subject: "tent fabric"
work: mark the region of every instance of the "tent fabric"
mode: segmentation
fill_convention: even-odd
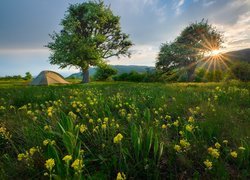
[[[43,85],[60,84],[69,84],[69,82],[68,82],[59,74],[55,72],[51,71],[43,71],[29,84],[32,85]]]

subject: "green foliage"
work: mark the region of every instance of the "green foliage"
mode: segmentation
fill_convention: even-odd
[[[117,70],[113,68],[109,65],[104,64],[104,65],[97,67],[96,72],[94,76],[94,79],[98,81],[104,81],[108,79],[112,76],[117,74]]]
[[[32,78],[32,76],[30,72],[26,72],[24,77],[20,76],[22,75],[18,75],[10,76],[0,77],[0,80],[7,80],[5,81],[12,80],[16,80],[14,81],[19,80],[25,80],[25,81],[33,79]]]
[[[13,75],[15,76],[10,76],[0,77],[0,80],[21,80],[22,78],[22,76],[20,75]]]
[[[161,72],[157,71],[148,71],[143,73],[139,73],[135,71],[131,71],[130,73],[123,73],[115,76],[112,78],[116,81],[122,81],[139,82],[162,82],[166,79],[161,77],[163,77],[163,76]]]
[[[22,79],[27,80],[31,80],[32,78],[32,76],[30,72],[26,72],[25,75],[26,76]]]
[[[84,74],[83,80],[87,82],[88,80],[88,72],[89,66],[96,66],[102,64],[104,59],[114,56],[128,56],[131,54],[127,51],[132,45],[128,35],[124,33],[122,33],[120,25],[120,17],[114,15],[110,8],[101,1],[89,1],[78,4],[70,5],[64,18],[61,23],[63,29],[58,33],[54,32],[51,36],[52,42],[48,43],[47,47],[52,51],[50,58],[50,63],[59,65],[62,69],[68,66],[74,66],[81,69]]]
[[[125,73],[118,75],[113,78],[116,81],[124,81],[139,82],[143,82],[143,80],[145,77],[145,73],[139,73],[135,71],[131,71],[130,73]]]
[[[231,68],[232,73],[233,73],[236,78],[242,81],[250,81],[250,63],[246,62],[241,62],[234,64]]]
[[[220,48],[222,42],[222,36],[213,26],[209,25],[207,21],[203,20],[200,22],[193,23],[186,27],[176,39],[172,42],[167,42],[161,45],[160,51],[158,55],[156,64],[156,68],[161,70],[165,72],[170,72],[174,70],[172,69],[177,69],[184,68],[187,70],[188,80],[192,81],[196,65],[198,61],[203,59],[205,53],[211,51],[211,50]]]

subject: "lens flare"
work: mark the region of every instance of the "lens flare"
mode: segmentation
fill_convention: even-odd
[[[210,56],[216,56],[220,54],[222,52],[219,50],[213,50],[210,52]]]

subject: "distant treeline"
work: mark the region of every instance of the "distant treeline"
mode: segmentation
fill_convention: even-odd
[[[110,66],[103,69],[98,67],[95,76],[94,74],[93,80],[100,81],[106,81],[104,80],[111,81],[119,81],[142,82],[189,82],[188,74],[186,69],[179,69],[170,73],[163,72],[158,70],[148,70],[144,72],[140,72],[132,71],[128,73],[117,74],[117,73],[110,71]],[[238,62],[227,67],[229,68],[224,70],[218,69],[209,70],[206,68],[196,68],[192,78],[193,78],[193,82],[215,82],[226,81],[235,79],[243,81],[250,81],[250,63],[246,62]]]
[[[25,76],[17,75],[10,76],[0,77],[0,80],[28,80],[32,79],[32,76],[30,72],[26,72]]]

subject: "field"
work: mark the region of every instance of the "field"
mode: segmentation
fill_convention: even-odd
[[[32,87],[25,86],[26,82],[0,82],[0,179],[9,179],[113,179],[186,179],[190,178],[203,179],[250,179],[250,84],[237,82],[225,83],[176,83],[172,84],[150,83],[91,83],[87,85],[78,84],[66,86]]]

